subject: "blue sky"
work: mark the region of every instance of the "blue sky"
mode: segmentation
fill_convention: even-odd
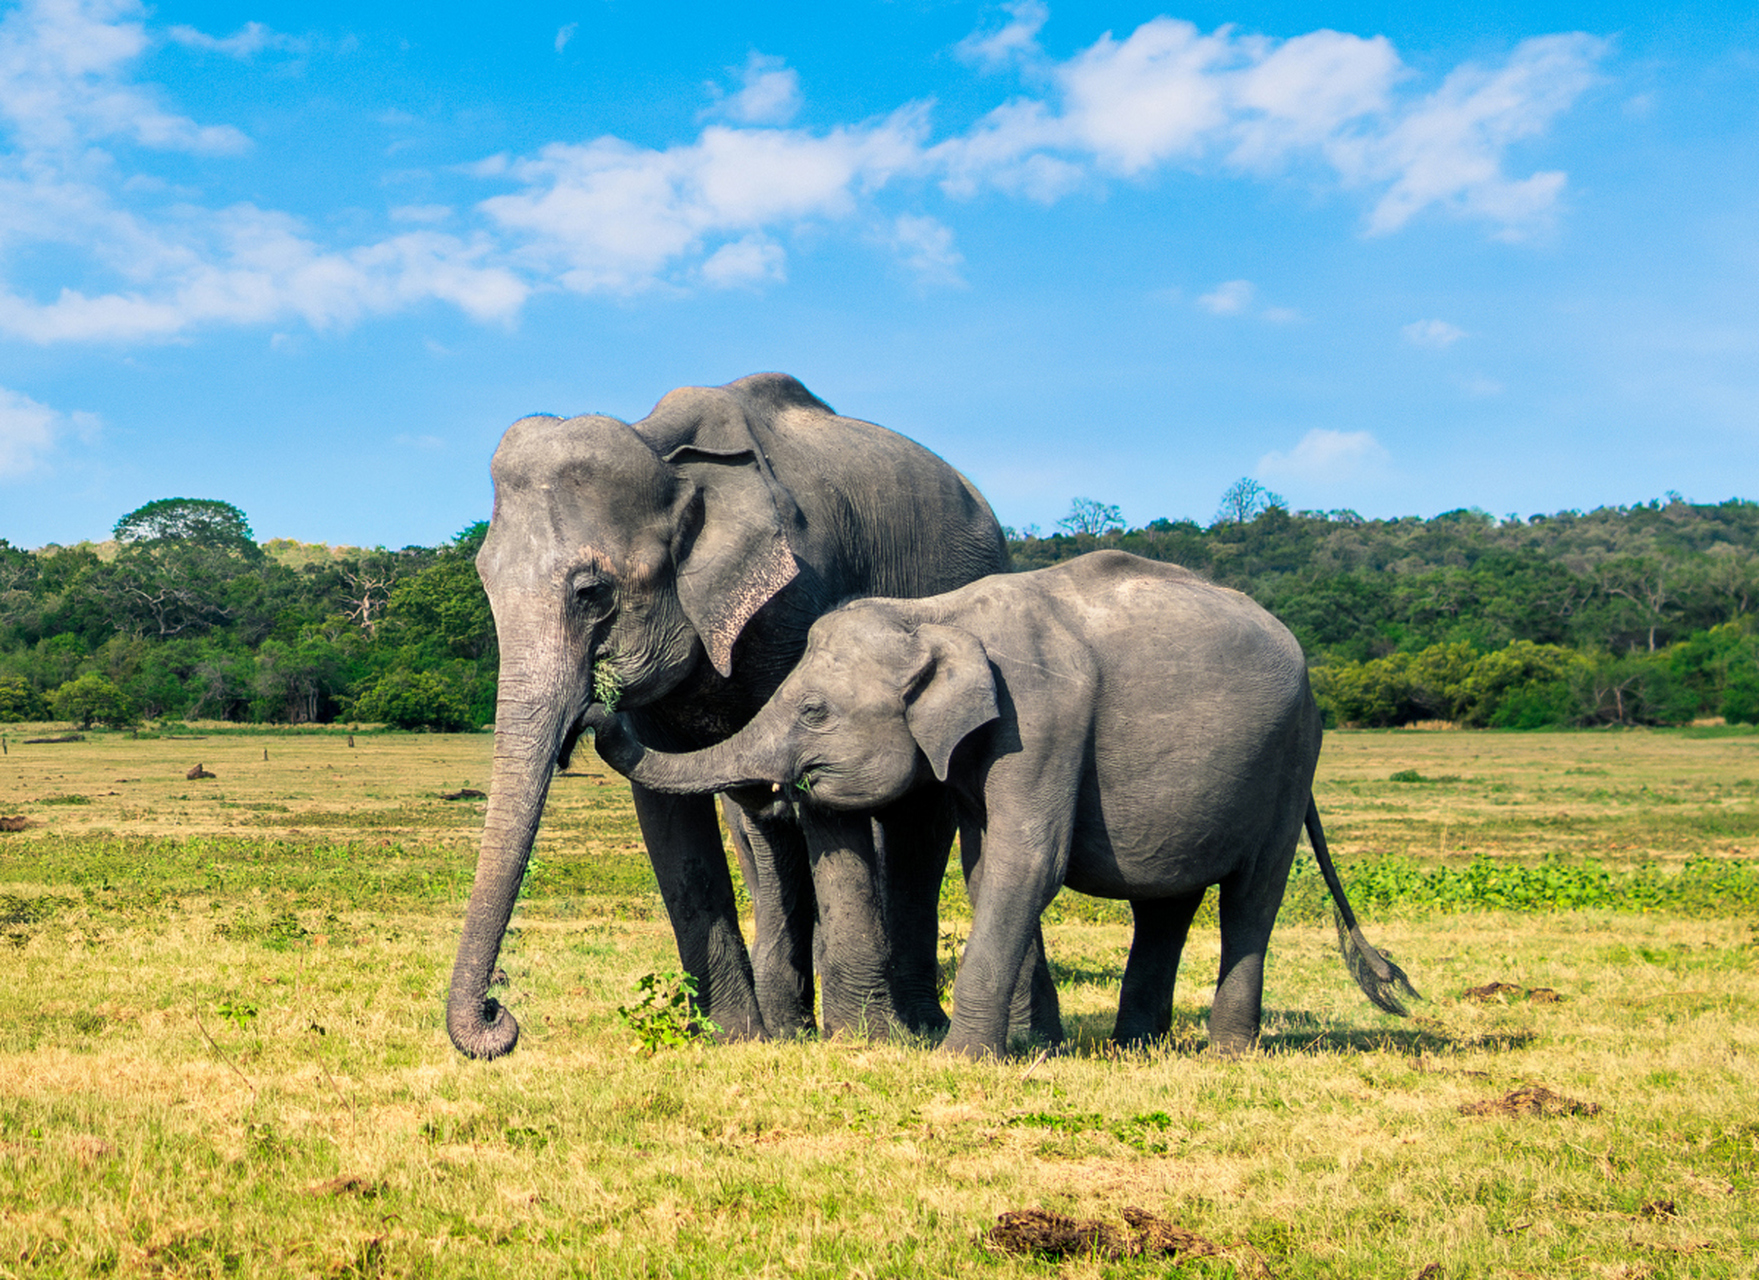
[[[489,510],[487,460],[504,427],[527,412],[642,414],[669,388],[775,369],[793,373],[836,408],[916,436],[974,478],[1007,524],[1051,529],[1077,495],[1119,505],[1128,521],[1211,516],[1226,485],[1250,474],[1300,507],[1425,516],[1464,505],[1523,515],[1683,494],[1696,501],[1759,496],[1759,18],[1749,6],[1248,4],[879,2],[646,4],[620,0],[473,7],[59,0],[0,8],[0,536],[25,547],[106,536],[118,516],[156,497],[224,498],[246,510],[258,536],[390,546],[437,543]]]

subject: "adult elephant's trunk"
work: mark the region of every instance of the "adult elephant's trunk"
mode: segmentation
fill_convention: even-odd
[[[728,739],[697,751],[673,754],[651,749],[637,739],[622,716],[604,718],[594,724],[595,747],[606,763],[634,782],[653,791],[672,794],[706,794],[764,785],[777,786],[791,780],[778,735],[770,731],[761,712],[759,718]]]
[[[504,656],[497,708],[492,779],[476,873],[464,923],[447,1002],[447,1029],[455,1048],[471,1058],[490,1059],[510,1052],[518,1040],[518,1026],[511,1013],[488,995],[500,947],[519,892],[543,808],[568,712],[549,681],[534,676],[532,664]]]

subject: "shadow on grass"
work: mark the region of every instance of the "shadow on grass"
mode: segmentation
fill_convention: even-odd
[[[1435,1024],[1418,1023],[1390,1028],[1352,1028],[1328,1024],[1307,1011],[1265,1011],[1264,1022],[1273,1029],[1260,1037],[1258,1052],[1264,1055],[1394,1053],[1414,1058],[1480,1050],[1509,1050],[1525,1047],[1537,1040],[1537,1032],[1524,1029],[1509,1029],[1474,1035],[1455,1034]],[[1065,1056],[1136,1059],[1192,1056],[1209,1050],[1205,1010],[1175,1008],[1170,1033],[1145,1047],[1123,1048],[1109,1039],[1115,1017],[1110,1013],[1064,1015],[1065,1043],[1057,1052]]]
[[[1089,984],[1116,987],[1121,984],[1124,970],[1122,964],[1085,964],[1079,963],[1069,964],[1050,959],[1048,965],[1053,980],[1059,990],[1079,984]]]

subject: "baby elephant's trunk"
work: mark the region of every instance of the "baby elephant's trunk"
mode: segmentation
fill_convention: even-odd
[[[1335,904],[1335,918],[1340,948],[1347,967],[1361,990],[1378,1007],[1397,1016],[1408,1016],[1408,1012],[1395,993],[1400,992],[1415,1000],[1422,1000],[1405,973],[1370,944],[1361,932],[1330,857],[1315,802],[1310,795],[1306,816],[1306,829],[1321,871]]]

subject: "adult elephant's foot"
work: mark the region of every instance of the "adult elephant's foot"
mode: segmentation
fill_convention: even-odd
[[[915,1036],[939,1036],[950,1028],[950,1019],[937,999],[930,997],[899,1001],[898,1020],[904,1030]]]
[[[1006,1056],[1006,1046],[980,1036],[963,1033],[955,1024],[941,1044],[940,1052],[977,1061],[985,1058],[1001,1058]]]
[[[1239,1057],[1250,1054],[1258,1047],[1259,1036],[1256,1022],[1249,1026],[1218,1024],[1218,1020],[1212,1012],[1209,1025],[1209,1036],[1208,1053],[1225,1058]]]

